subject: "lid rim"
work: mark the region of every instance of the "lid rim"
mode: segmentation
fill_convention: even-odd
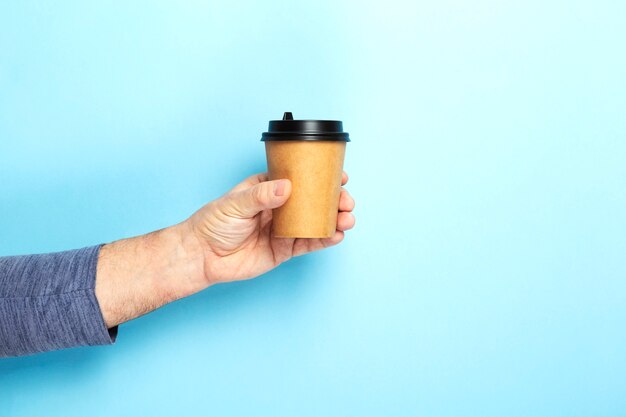
[[[313,136],[320,135],[348,135],[348,132],[318,131],[297,131],[273,131],[263,132],[263,136],[271,135],[275,135],[279,136],[284,135],[309,135]]]
[[[302,134],[295,134],[277,135],[273,134],[267,135],[263,134],[261,140],[261,141],[265,142],[272,141],[326,141],[347,142],[351,141],[347,134],[334,135],[322,134]]]

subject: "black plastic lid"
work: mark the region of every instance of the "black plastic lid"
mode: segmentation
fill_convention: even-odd
[[[348,133],[343,131],[343,126],[341,121],[329,120],[294,120],[291,112],[285,112],[282,120],[273,120],[269,122],[268,132],[263,132],[261,141],[278,141],[301,140],[309,140],[316,141],[320,140],[327,141],[341,141],[348,142],[350,141]]]

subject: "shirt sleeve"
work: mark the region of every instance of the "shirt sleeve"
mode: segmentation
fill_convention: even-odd
[[[101,245],[80,249],[46,254],[0,257],[0,357],[18,356],[78,346],[114,344],[117,334],[117,327],[107,330],[95,293],[95,282],[97,261]]]

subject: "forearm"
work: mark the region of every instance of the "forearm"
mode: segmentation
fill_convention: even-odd
[[[121,240],[105,245],[101,248],[97,265],[96,282],[96,295],[106,324],[109,328],[147,313],[167,303],[192,294],[206,288],[210,283],[205,279],[202,249],[193,234],[188,231],[186,222],[141,236]]]

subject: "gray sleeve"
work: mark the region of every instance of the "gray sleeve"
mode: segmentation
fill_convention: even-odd
[[[107,330],[95,293],[95,280],[98,257],[101,245],[74,250],[47,254],[0,257],[0,357],[17,356],[77,346],[113,344],[117,334],[117,327]]]

